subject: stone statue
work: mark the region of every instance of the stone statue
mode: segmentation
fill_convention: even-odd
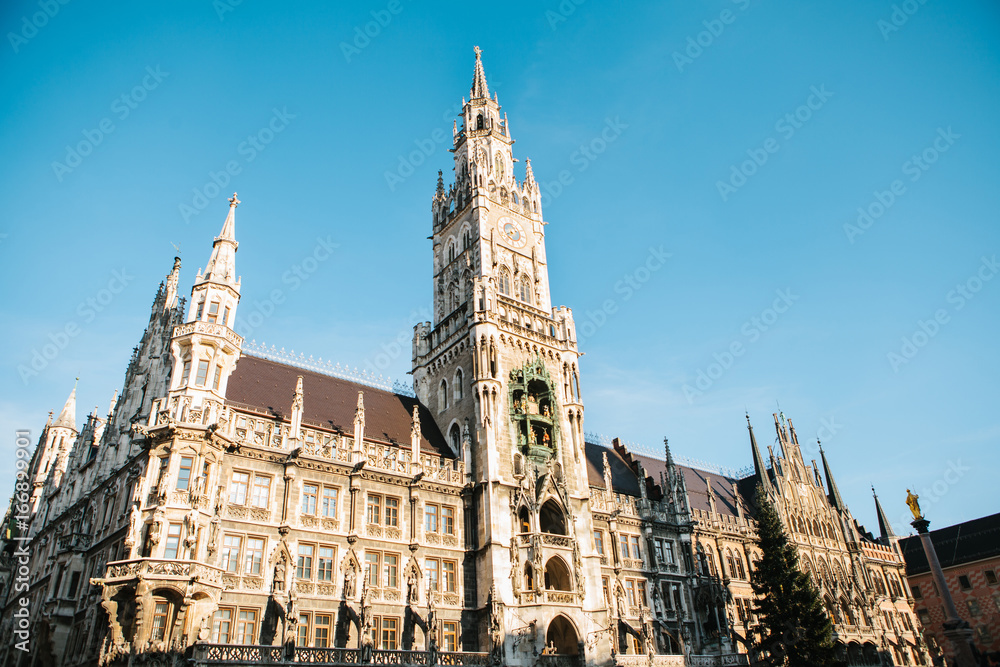
[[[285,577],[286,567],[283,553],[279,558],[275,566],[272,588],[272,592],[284,592],[285,584]]]
[[[408,570],[407,579],[407,604],[412,606],[418,604],[418,582],[416,570],[413,566]]]
[[[208,613],[202,618],[197,636],[199,642],[206,642],[210,639],[211,633],[211,628],[212,614]]]
[[[356,588],[357,574],[353,565],[349,563],[345,573],[344,592],[344,596],[349,599],[351,599],[355,596]]]
[[[498,599],[495,585],[491,587],[490,596],[491,605],[490,624],[491,652],[491,662],[494,664],[502,664],[502,658],[504,642],[503,615],[503,610],[502,605]]]
[[[298,596],[297,589],[294,583],[293,583],[290,588],[288,596],[288,600],[286,610],[286,618],[293,622],[297,623],[298,617],[297,604]]]
[[[130,539],[134,539],[136,528],[141,520],[141,516],[138,504],[133,504],[130,511],[129,520],[128,535]]]
[[[906,503],[909,507],[913,515],[915,520],[922,520],[923,518],[919,504],[919,496],[912,493],[908,488],[907,491]]]
[[[160,527],[161,527],[160,521],[158,519],[154,518],[148,529],[148,537],[150,545],[154,545],[158,544],[159,540]]]
[[[520,587],[520,565],[519,548],[516,542],[517,537],[512,537],[510,549],[510,574],[512,585],[512,589],[515,595],[519,593]]]

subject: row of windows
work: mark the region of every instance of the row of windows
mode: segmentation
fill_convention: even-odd
[[[640,536],[621,533],[619,535],[619,548],[621,558],[625,559],[629,558],[642,559],[640,544]],[[607,555],[605,548],[604,531],[598,529],[594,529],[594,537],[595,549],[597,553],[603,556]],[[521,532],[525,532],[523,528]]]
[[[526,275],[522,275],[517,281],[516,287],[517,291],[516,295],[519,300],[530,305],[533,301],[532,294],[532,286],[530,278]],[[506,296],[511,297],[515,296],[512,289],[513,284],[509,270],[503,266],[499,272],[498,287],[500,293]]]
[[[221,317],[220,314],[220,301],[213,301],[209,303],[207,315],[205,319],[208,323],[215,324],[217,323],[228,327],[230,311],[228,306],[223,307]],[[204,313],[205,300],[201,300],[198,304],[195,319],[201,321]]]
[[[265,539],[260,537],[254,537],[230,534],[223,535],[222,558],[221,566],[223,570],[230,572],[239,572],[242,564],[242,573],[250,575],[261,575]]]
[[[195,386],[202,387],[206,386],[208,379],[210,366],[212,365],[210,359],[200,359],[197,363],[195,382]],[[222,373],[222,364],[215,364],[212,379],[212,390],[218,390],[220,385]],[[192,363],[190,359],[183,361],[181,386],[187,386],[190,376]]]
[[[336,547],[328,545],[305,544],[299,543],[298,548],[296,567],[296,578],[302,580],[311,580],[315,569],[317,580],[329,582],[334,581]]]

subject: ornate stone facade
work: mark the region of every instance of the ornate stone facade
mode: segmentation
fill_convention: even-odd
[[[523,182],[516,180],[509,124],[489,91],[477,48],[473,85],[454,131],[455,183],[446,189],[441,176],[432,201],[434,321],[415,325],[413,341],[413,392],[394,390],[250,347],[232,330],[242,286],[236,275],[235,195],[204,272],[198,271],[188,304],[178,296],[179,259],[156,295],[150,320],[107,418],[93,414],[77,433],[74,394],[56,420],[47,424],[31,463],[26,566],[33,652],[29,656],[12,648],[17,537],[6,542],[6,606],[0,626],[3,665],[179,664],[181,655],[199,664],[290,660],[335,663],[562,665],[743,665],[753,622],[749,576],[755,558],[751,495],[757,482],[768,487],[821,590],[847,656],[856,664],[875,659],[921,662],[897,543],[891,534],[877,541],[859,527],[841,500],[824,457],[826,485],[815,465],[805,466],[793,428],[775,420],[781,453],[765,465],[751,433],[754,474],[728,477],[675,463],[668,447],[660,460],[586,438],[577,341],[571,309],[551,306],[540,191],[528,160]]]

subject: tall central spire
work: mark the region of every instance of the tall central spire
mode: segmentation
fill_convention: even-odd
[[[220,234],[214,240],[212,252],[202,280],[234,286],[237,282],[235,272],[235,254],[238,247],[238,243],[235,238],[235,211],[240,202],[234,192],[233,197],[229,199],[230,205],[229,211]]]
[[[471,87],[470,94],[471,99],[489,98],[489,92],[487,84],[481,59],[481,49],[475,45],[474,50],[476,58],[473,83]]]

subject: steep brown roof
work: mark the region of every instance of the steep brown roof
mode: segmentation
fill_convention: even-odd
[[[243,355],[228,381],[226,401],[288,419],[298,375],[303,377],[303,421],[324,428],[349,434],[353,433],[358,391],[363,392],[365,411],[365,439],[409,447],[413,407],[418,404],[421,429],[421,451],[450,458],[455,458],[429,411],[417,399],[346,380],[256,357]]]

